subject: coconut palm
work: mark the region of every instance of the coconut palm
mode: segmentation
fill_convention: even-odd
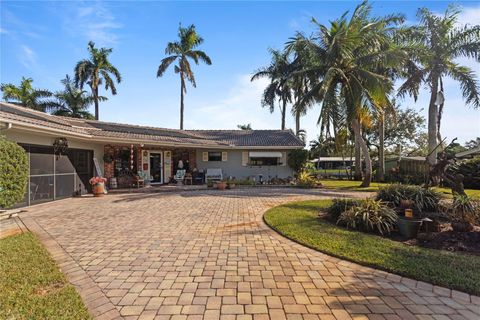
[[[208,65],[212,64],[210,57],[205,52],[200,50],[195,49],[202,44],[204,40],[197,33],[194,25],[193,24],[186,28],[179,26],[178,33],[179,40],[174,42],[168,42],[165,52],[168,56],[162,59],[157,71],[157,77],[161,77],[173,62],[178,61],[178,64],[174,66],[174,71],[180,75],[180,83],[181,87],[180,100],[180,129],[183,130],[184,126],[184,94],[186,94],[186,84],[185,80],[187,80],[191,83],[193,87],[196,87],[196,80],[189,61],[191,59],[198,65],[201,60]]]
[[[290,78],[292,67],[292,65],[288,58],[288,53],[277,50],[270,49],[269,51],[271,55],[271,63],[266,67],[261,68],[255,72],[250,81],[265,77],[270,79],[270,83],[264,91],[261,102],[263,107],[268,107],[271,113],[273,113],[275,109],[275,103],[278,98],[281,115],[281,131],[286,129],[285,121],[286,117],[287,104],[292,102],[292,84]]]
[[[28,108],[36,110],[45,112],[54,109],[56,106],[54,102],[48,98],[52,97],[52,92],[45,90],[34,89],[32,85],[33,79],[29,78],[22,77],[22,79],[19,86],[10,83],[6,84],[1,84],[0,88],[3,93],[3,99],[8,102],[12,102]]]
[[[428,161],[430,165],[435,165],[437,156],[438,146],[441,140],[439,133],[445,92],[443,86],[444,77],[449,77],[459,82],[465,102],[476,108],[480,107],[480,88],[474,71],[470,68],[459,64],[455,59],[462,58],[472,58],[480,62],[480,25],[457,27],[460,10],[454,6],[449,6],[443,15],[437,15],[424,8],[420,8],[417,15],[420,21],[418,25],[404,31],[402,37],[412,47],[411,54],[414,63],[409,63],[407,67],[406,79],[397,92],[402,97],[408,94],[412,96],[417,100],[421,86],[425,84],[430,88],[430,98],[428,112],[428,144],[429,152]]]
[[[300,103],[311,104],[321,102],[322,109],[320,117],[329,117],[331,112],[325,113],[323,109],[337,112],[343,105],[345,109],[345,117],[354,133],[356,146],[360,147],[365,160],[365,175],[361,186],[369,186],[372,176],[372,166],[368,148],[362,134],[362,127],[370,121],[370,113],[380,110],[389,103],[388,94],[393,88],[392,79],[379,70],[391,68],[404,60],[406,55],[404,51],[393,45],[391,38],[397,25],[403,21],[403,16],[394,15],[378,18],[370,17],[371,7],[366,1],[356,7],[349,20],[346,13],[340,18],[331,22],[329,28],[313,20],[317,27],[317,35],[309,43],[317,58],[318,66],[313,68],[317,70],[320,76],[309,92],[301,99]],[[356,170],[360,169],[358,163],[360,157],[356,155]]]
[[[101,101],[99,94],[99,87],[104,83],[106,91],[110,90],[113,95],[117,94],[115,83],[121,83],[121,76],[119,72],[110,62],[108,58],[113,49],[109,48],[96,48],[94,42],[90,41],[88,44],[88,49],[90,57],[87,59],[82,60],[77,63],[74,71],[75,73],[75,84],[82,90],[86,83],[90,87],[95,107],[95,119],[99,120],[99,101]]]
[[[94,98],[85,91],[75,87],[75,84],[67,74],[65,78],[61,81],[64,86],[64,90],[55,93],[56,102],[59,108],[53,112],[54,115],[70,117],[75,118],[94,119],[95,117],[88,111],[88,107],[94,103]],[[98,98],[99,101],[106,101],[108,98],[100,96]]]

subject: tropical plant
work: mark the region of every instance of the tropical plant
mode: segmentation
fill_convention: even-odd
[[[359,205],[350,207],[347,210],[340,214],[337,224],[344,225],[349,228],[370,232],[377,232],[382,235],[389,234],[396,226],[398,217],[395,211],[389,207],[385,205],[382,201],[369,198],[362,200]]]
[[[477,224],[480,223],[480,201],[464,195],[456,195],[453,200],[450,204],[443,208],[453,222],[465,222],[473,224]]]
[[[311,105],[320,102],[322,107],[319,122],[324,123],[322,118],[331,119],[332,115],[343,114],[347,122],[353,130],[355,137],[355,145],[360,147],[364,157],[366,169],[362,186],[369,186],[372,175],[372,164],[367,145],[362,136],[362,127],[371,120],[370,114],[384,109],[390,105],[388,95],[393,87],[392,79],[385,70],[394,68],[406,58],[406,52],[393,44],[392,37],[396,26],[403,21],[403,17],[399,15],[394,15],[378,18],[370,18],[371,6],[365,1],[357,7],[349,20],[346,13],[340,18],[331,22],[329,28],[313,20],[317,28],[318,35],[311,40],[306,40],[314,53],[318,62],[314,67],[307,66],[309,74],[315,69],[319,78],[297,104]],[[358,177],[360,156],[356,152],[356,168]]]
[[[275,109],[275,102],[278,98],[281,115],[281,130],[286,130],[285,120],[286,118],[287,104],[292,102],[292,85],[289,78],[292,70],[292,65],[288,57],[288,53],[282,51],[270,49],[271,59],[270,65],[266,67],[261,68],[255,72],[251,79],[251,81],[261,78],[266,77],[270,79],[270,83],[264,91],[261,102],[263,107],[268,107],[271,113],[273,113]]]
[[[180,83],[181,87],[180,100],[180,129],[184,130],[184,94],[186,94],[186,79],[190,82],[195,89],[196,85],[196,80],[189,61],[191,59],[198,65],[200,60],[208,65],[212,64],[210,57],[205,52],[200,50],[195,49],[202,44],[204,40],[197,33],[194,25],[193,24],[186,28],[185,28],[180,25],[178,31],[179,40],[174,42],[169,42],[165,50],[165,54],[169,56],[162,59],[157,71],[157,77],[161,77],[173,62],[178,61],[178,64],[174,66],[174,71],[180,75]]]
[[[420,213],[427,212],[433,212],[437,210],[440,201],[442,197],[441,194],[430,188],[424,188],[420,186],[397,184],[390,184],[389,186],[383,187],[377,192],[376,199],[381,200],[395,207],[399,207],[402,200],[408,200],[413,202],[414,209]]]
[[[59,108],[53,112],[54,115],[61,116],[76,118],[94,119],[94,116],[88,112],[88,107],[94,102],[93,95],[88,95],[86,91],[76,88],[74,83],[67,74],[65,78],[61,81],[64,86],[64,90],[59,92],[55,93],[56,102]],[[99,101],[103,101],[107,100],[107,98],[99,96]]]
[[[0,135],[0,208],[9,208],[25,197],[28,179],[28,174],[29,168],[27,155],[24,149],[14,142],[8,140],[2,135]]]
[[[288,153],[288,156],[287,163],[290,168],[294,170],[294,172],[298,174],[302,170],[308,159],[308,151],[304,149],[294,149]]]
[[[303,187],[312,188],[316,186],[321,185],[320,181],[314,176],[312,176],[308,170],[303,170],[298,173],[297,178],[297,185]]]
[[[252,130],[251,124],[249,123],[247,124],[240,124],[236,126],[241,130]]]
[[[82,60],[77,63],[74,71],[75,73],[75,85],[81,89],[87,84],[91,89],[93,100],[95,107],[95,119],[99,120],[99,102],[104,100],[99,94],[99,87],[104,83],[106,91],[110,90],[113,95],[117,94],[115,83],[121,83],[121,76],[119,72],[110,62],[108,58],[113,49],[109,48],[96,48],[94,42],[90,41],[88,44],[88,49],[90,57],[87,59]]]
[[[412,59],[406,65],[405,75],[406,79],[397,92],[400,97],[411,95],[417,100],[421,85],[427,85],[430,89],[430,98],[428,112],[428,146],[429,152],[428,159],[429,165],[434,165],[437,160],[438,146],[441,140],[440,133],[440,127],[444,104],[444,97],[445,93],[443,83],[444,77],[449,77],[459,82],[465,102],[476,108],[480,107],[480,89],[475,73],[471,68],[461,65],[457,62],[457,58],[472,58],[479,61],[480,57],[480,25],[458,27],[460,11],[458,7],[450,5],[442,16],[423,8],[418,10],[419,24],[400,33],[400,39],[406,42],[410,49],[409,54]]]
[[[54,109],[56,106],[51,99],[46,99],[52,97],[53,93],[47,90],[34,89],[32,85],[33,79],[29,78],[22,77],[22,79],[19,86],[10,83],[6,84],[1,84],[0,88],[3,93],[3,99],[8,102],[12,102],[20,105],[24,107],[36,110],[45,112]]]
[[[335,198],[332,200],[332,204],[328,207],[327,212],[330,220],[334,222],[337,222],[341,214],[351,208],[351,207],[358,206],[361,204],[362,200],[358,199],[340,198]]]

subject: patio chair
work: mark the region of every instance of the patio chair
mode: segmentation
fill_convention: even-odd
[[[175,176],[174,175],[174,180],[177,182],[183,182],[184,176],[185,178],[186,170],[184,169],[179,169],[178,171],[177,169]]]

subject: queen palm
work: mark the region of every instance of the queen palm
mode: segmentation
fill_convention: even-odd
[[[371,7],[366,1],[357,6],[349,20],[346,13],[340,18],[331,22],[329,28],[314,21],[318,29],[317,34],[309,43],[311,48],[316,55],[317,65],[310,69],[317,70],[319,77],[317,81],[299,103],[311,105],[316,102],[320,102],[322,109],[319,120],[324,117],[328,117],[344,108],[345,119],[354,132],[356,146],[359,146],[364,157],[366,168],[362,186],[369,186],[371,181],[372,167],[368,147],[362,135],[362,126],[369,122],[371,112],[376,112],[389,104],[388,95],[393,86],[392,80],[383,72],[378,71],[395,66],[405,58],[405,52],[392,44],[391,37],[397,24],[403,22],[403,17],[395,15],[378,18],[370,18]],[[358,177],[360,158],[356,153],[356,168]]]
[[[252,76],[251,81],[261,78],[266,77],[270,79],[270,83],[264,91],[261,102],[263,107],[268,107],[271,113],[273,113],[275,109],[275,103],[278,98],[281,115],[281,130],[285,130],[286,126],[285,124],[286,116],[287,104],[292,102],[292,83],[290,77],[292,65],[288,58],[288,54],[289,53],[271,49],[270,51],[271,57],[271,61],[269,65],[256,71],[256,73]]]
[[[430,98],[428,112],[428,144],[429,152],[428,161],[430,165],[435,164],[438,150],[440,126],[443,107],[443,99],[436,99],[440,91],[444,95],[443,81],[445,77],[449,77],[459,82],[465,102],[476,108],[480,107],[480,90],[476,76],[472,69],[455,62],[459,58],[472,58],[480,62],[480,25],[472,26],[457,27],[459,11],[456,7],[450,5],[442,16],[433,13],[425,8],[419,9],[417,16],[420,20],[419,25],[406,30],[403,34],[404,38],[412,48],[413,63],[408,64],[406,80],[399,89],[398,93],[401,97],[409,94],[417,100],[420,87],[425,83],[430,89]]]
[[[84,90],[75,87],[74,80],[73,82],[67,74],[65,78],[61,81],[64,86],[64,90],[55,93],[56,102],[58,105],[58,109],[53,112],[54,115],[70,117],[75,118],[94,119],[94,116],[88,112],[88,107],[94,103],[93,96],[89,94]],[[106,97],[98,96],[99,101],[105,101],[108,99]]]
[[[1,84],[0,88],[3,93],[3,99],[8,102],[12,102],[28,108],[36,110],[45,112],[54,109],[56,106],[54,102],[49,98],[53,96],[52,92],[45,90],[41,90],[33,88],[32,84],[34,79],[22,77],[22,79],[19,86],[10,83],[6,84]]]
[[[99,88],[103,83],[105,86],[105,90],[110,90],[113,95],[117,94],[115,83],[121,83],[121,76],[119,72],[110,62],[108,58],[113,49],[109,48],[96,48],[94,42],[91,41],[88,43],[89,59],[85,59],[78,62],[75,68],[75,84],[82,90],[85,84],[86,84],[90,87],[95,107],[95,119],[99,120],[99,101],[103,100],[99,97]]]
[[[161,77],[173,62],[178,61],[178,64],[174,66],[174,71],[180,75],[180,85],[181,89],[180,96],[180,129],[183,130],[184,126],[184,94],[186,94],[186,79],[191,83],[193,87],[196,87],[195,77],[190,64],[189,59],[191,59],[198,65],[200,60],[208,65],[212,64],[210,57],[205,52],[200,50],[195,49],[202,44],[204,40],[197,33],[193,24],[188,27],[186,28],[179,26],[178,33],[179,40],[174,42],[168,42],[165,52],[168,56],[163,59],[162,60],[157,72],[157,77]]]

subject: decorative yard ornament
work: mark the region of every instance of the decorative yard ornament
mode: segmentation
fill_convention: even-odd
[[[67,154],[66,153],[68,149],[68,142],[66,138],[62,137],[60,138],[56,138],[53,144],[54,150],[55,155],[56,153],[57,159],[63,154]]]
[[[435,105],[439,106],[444,104],[445,99],[444,96],[443,92],[441,91],[439,91],[436,96]]]

